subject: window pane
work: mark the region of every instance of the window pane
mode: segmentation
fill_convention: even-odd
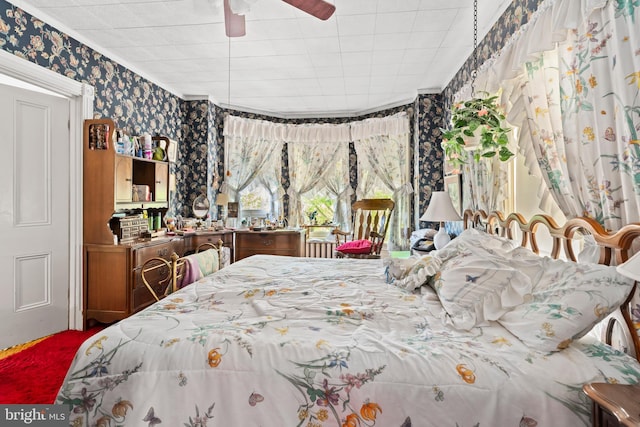
[[[334,211],[335,199],[324,186],[322,189],[314,189],[306,193],[302,197],[302,216],[304,219],[304,223],[308,225],[315,224],[325,224],[332,223],[334,216]]]

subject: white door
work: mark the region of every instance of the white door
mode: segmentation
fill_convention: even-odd
[[[70,251],[69,224],[69,135],[70,101],[64,98],[0,84],[0,349],[68,329],[69,309],[69,255]]]

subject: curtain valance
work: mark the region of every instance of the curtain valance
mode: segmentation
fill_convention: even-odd
[[[355,122],[351,122],[351,137],[353,141],[357,140],[361,140],[372,137],[385,136],[393,136],[409,134],[409,120],[407,114],[403,112],[395,115],[381,118],[371,118]]]
[[[407,114],[403,112],[395,115],[381,118],[372,118],[360,121],[338,124],[288,124],[271,122],[263,120],[249,119],[231,115],[226,116],[224,122],[224,136],[231,136],[255,140],[268,140],[292,143],[331,143],[346,142],[368,138],[374,136],[403,135],[409,133],[409,122]]]
[[[289,143],[304,142],[326,142],[331,143],[346,142],[350,142],[350,129],[349,124],[288,124],[271,122],[263,120],[250,119],[229,115],[225,117],[224,126],[224,136],[232,136],[250,139],[264,139]]]
[[[557,43],[566,40],[569,31],[577,28],[583,24],[594,10],[603,8],[606,4],[607,0],[547,0],[542,2],[527,24],[523,25],[518,31],[511,36],[502,49],[479,67],[476,83],[476,88],[492,93],[498,91],[503,81],[513,79],[523,72],[523,65],[536,57],[539,53],[554,49]],[[456,98],[469,97],[471,88],[470,83],[459,90]]]

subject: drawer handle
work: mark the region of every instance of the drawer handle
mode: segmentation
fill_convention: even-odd
[[[273,240],[269,239],[263,239],[262,242],[264,246],[269,246],[273,244],[274,242]]]
[[[166,248],[158,250],[157,254],[159,255],[157,256],[163,257],[161,256],[166,256],[168,254],[168,250],[169,249]]]

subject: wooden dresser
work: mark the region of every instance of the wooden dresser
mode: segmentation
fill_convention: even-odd
[[[230,248],[230,260],[233,261],[234,257],[234,232],[231,230],[223,230],[219,231],[197,231],[184,236],[185,246],[185,254],[193,253],[200,244],[211,243],[215,244],[222,239],[223,246]]]
[[[235,261],[257,254],[265,254],[291,256],[299,257],[304,255],[305,231],[301,230],[252,231],[247,230],[237,230],[235,233]]]
[[[634,385],[599,383],[591,383],[583,385],[583,391],[593,402],[592,427],[622,427],[620,426],[635,427],[640,426],[640,385],[636,384]]]
[[[84,281],[85,285],[84,302],[84,312],[85,328],[90,327],[93,322],[110,323],[123,319],[155,302],[151,294],[142,282],[141,273],[141,267],[149,258],[160,257],[170,261],[171,254],[174,252],[181,256],[184,252],[184,240],[180,237],[173,238],[161,238],[143,242],[113,245],[97,244],[84,244]],[[162,290],[159,286],[156,292]]]

